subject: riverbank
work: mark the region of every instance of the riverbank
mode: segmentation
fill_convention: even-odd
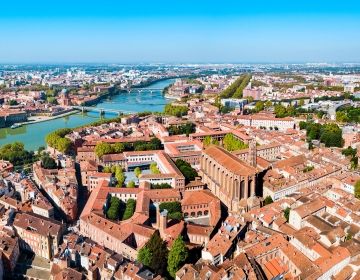
[[[56,119],[61,118],[81,112],[78,110],[74,109],[74,110],[66,112],[67,113],[57,115],[55,116],[33,116],[29,117],[27,122],[17,123],[21,125],[26,125],[39,123],[49,121]]]

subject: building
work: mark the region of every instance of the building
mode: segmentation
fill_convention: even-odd
[[[160,172],[159,174],[142,174],[139,179],[140,183],[143,182],[148,182],[152,184],[159,184],[166,183],[170,184],[173,188],[177,188],[182,189],[185,187],[185,178],[168,155],[164,151],[160,150],[155,150],[153,151],[144,151],[124,152],[123,154],[126,159],[127,166],[127,170],[133,170],[137,167],[143,168],[147,168],[151,163],[156,163],[157,167]]]
[[[210,146],[202,153],[200,173],[204,182],[206,183],[208,188],[228,207],[229,211],[236,212],[242,210],[247,210],[250,205],[247,200],[251,197],[255,197],[259,190],[256,189],[257,185],[257,180],[258,170],[254,167],[242,161],[234,155],[219,147],[215,146]]]
[[[238,123],[247,126],[258,128],[263,128],[284,131],[288,129],[294,129],[296,125],[295,121],[294,119],[289,117],[281,118],[277,118],[274,116],[268,114],[264,114],[258,113],[259,114],[247,115],[242,115],[237,118]]]
[[[63,231],[63,226],[60,222],[50,219],[31,213],[17,213],[13,225],[15,229],[17,234],[21,239],[20,243],[20,247],[27,250],[34,252],[36,255],[50,260],[56,253],[62,237]]]
[[[33,163],[33,177],[36,184],[42,189],[46,192],[49,197],[59,210],[63,213],[67,220],[72,221],[76,220],[78,204],[77,206],[78,188],[76,176],[75,166],[68,167],[61,169],[46,169],[42,167],[40,162]]]
[[[194,168],[199,168],[200,166],[200,162],[202,147],[202,143],[199,141],[188,141],[186,142],[181,142],[165,143],[164,146],[164,150],[175,162],[178,158],[187,162]]]
[[[11,274],[12,271],[14,271],[17,262],[20,254],[19,245],[19,241],[18,236],[17,238],[12,230],[5,228],[4,227],[0,233],[0,251],[2,262],[4,268],[5,274]]]
[[[0,116],[0,117],[3,121],[0,120],[0,125],[2,124],[3,126],[1,127],[8,126],[9,126],[15,123],[26,122],[27,120],[27,114],[25,111],[13,110],[9,110],[1,109]]]

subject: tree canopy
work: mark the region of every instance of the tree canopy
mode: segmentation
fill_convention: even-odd
[[[175,275],[178,270],[182,267],[186,260],[188,256],[188,250],[182,238],[182,236],[178,236],[175,240],[172,245],[168,255],[168,259],[167,263],[168,265],[167,269],[170,275],[171,276],[175,278]]]
[[[48,153],[43,153],[41,157],[41,166],[46,169],[53,169],[57,168],[57,164],[55,160],[54,159],[50,157]]]
[[[18,166],[35,162],[37,158],[32,151],[28,151],[24,149],[24,144],[19,142],[14,142],[14,143],[3,145],[0,149],[0,159],[2,159],[11,162],[14,166]]]
[[[231,84],[223,91],[221,92],[220,97],[223,98],[242,98],[243,95],[243,91],[248,84],[251,79],[251,75],[249,74],[243,74]]]
[[[189,163],[181,159],[177,159],[175,162],[175,164],[184,176],[187,183],[194,180],[198,175],[197,171],[193,168],[191,166]]]
[[[64,129],[59,129],[47,135],[45,139],[48,146],[49,146],[61,152],[66,154],[69,153],[72,147],[72,143],[71,140],[65,137],[68,134],[72,132],[72,130],[67,128],[62,128]]]
[[[326,147],[342,147],[344,142],[342,138],[342,131],[338,125],[334,123],[329,123],[322,125],[318,123],[308,122],[300,122],[300,129],[306,129],[307,137],[309,141],[316,140],[320,140],[320,142],[324,143]]]
[[[188,136],[190,134],[195,132],[195,127],[196,127],[194,123],[188,122],[188,123],[180,125],[181,126],[171,125],[168,129],[168,131],[170,135],[174,135],[185,134]]]
[[[187,106],[183,106],[177,105],[167,104],[166,106],[165,104],[164,112],[166,115],[170,115],[174,116],[179,117],[187,115],[188,109],[188,107]]]
[[[166,242],[162,240],[158,231],[155,232],[144,246],[139,250],[138,257],[138,261],[152,269],[156,273],[163,276],[166,271],[167,265],[168,250],[167,249]]]
[[[226,150],[231,152],[232,151],[244,149],[248,148],[248,145],[243,142],[235,137],[232,133],[227,133],[229,134],[226,134],[223,140],[223,145]]]
[[[356,198],[360,199],[360,180],[356,182],[354,186],[354,194]]]

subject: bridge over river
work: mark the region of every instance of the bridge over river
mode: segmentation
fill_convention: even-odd
[[[124,90],[128,92],[128,93],[135,92],[140,93],[145,92],[143,91],[150,92],[152,94],[154,92],[163,91],[164,88],[150,88],[152,87],[144,88],[139,88],[133,87],[135,88],[125,88],[121,89]]]
[[[136,113],[131,111],[113,109],[107,108],[103,108],[88,106],[70,106],[73,108],[79,110],[84,113],[85,112],[99,112],[100,115],[104,115],[106,113],[111,114],[115,114],[119,116],[125,114],[131,114]]]

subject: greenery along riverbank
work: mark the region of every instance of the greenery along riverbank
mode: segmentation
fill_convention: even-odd
[[[249,74],[242,74],[239,78],[235,80],[232,84],[223,91],[221,92],[220,97],[221,99],[226,98],[242,98],[243,96],[243,91],[250,81],[252,76]]]

